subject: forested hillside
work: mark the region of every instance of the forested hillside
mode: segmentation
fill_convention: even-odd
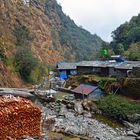
[[[100,37],[91,34],[87,31],[77,26],[74,22],[70,17],[65,15],[62,11],[61,7],[57,4],[56,0],[1,0],[0,9],[0,53],[1,63],[4,65],[5,71],[8,69],[14,74],[18,77],[27,82],[31,82],[35,83],[40,80],[44,73],[47,73],[47,67],[55,65],[57,61],[64,61],[91,60],[95,59],[97,53],[100,49],[103,42]],[[10,77],[8,74],[5,76]]]
[[[62,11],[62,10],[61,6],[57,4],[55,0],[47,0],[46,4],[45,13],[49,18],[51,22],[55,25],[52,30],[52,31],[54,46],[57,47],[57,40],[59,39],[61,46],[65,48],[66,47],[70,49],[64,53],[64,58],[70,60],[68,59],[81,60],[91,60],[95,59],[96,55],[96,51],[97,53],[101,47],[103,42],[100,37],[99,37],[95,34],[93,35],[84,29],[80,27],[78,27],[70,17],[65,15]],[[59,28],[57,28],[56,22],[57,24],[59,20]],[[53,10],[54,14],[52,14],[52,12]]]
[[[124,54],[128,59],[133,60],[140,60],[140,14],[137,16],[132,17],[130,21],[128,22],[126,22],[118,27],[116,30],[112,32],[113,41],[111,42],[111,46],[112,46],[115,53],[118,54]]]

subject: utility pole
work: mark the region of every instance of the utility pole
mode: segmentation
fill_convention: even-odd
[[[84,104],[84,89],[82,89],[82,92],[83,102]],[[84,109],[83,111],[83,121],[84,119]]]

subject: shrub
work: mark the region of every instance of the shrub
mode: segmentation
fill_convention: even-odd
[[[7,57],[6,61],[6,65],[9,66],[12,71],[12,72],[16,72],[15,61],[14,63],[15,59],[14,57]]]
[[[48,68],[42,65],[41,65],[37,67],[31,71],[30,76],[30,81],[35,84],[37,84],[43,79],[41,78],[45,76],[48,75]]]
[[[105,97],[103,97],[98,101],[98,105],[100,109],[107,113],[111,115],[125,115],[129,114],[140,113],[140,104],[136,103],[135,103],[124,98],[120,96],[111,94]]]
[[[22,79],[27,82],[31,82],[30,77],[31,72],[37,67],[38,67],[38,63],[39,65],[37,58],[33,56],[33,55],[30,49],[26,47],[19,47],[17,50],[15,57],[16,67],[16,71],[20,73]]]
[[[8,64],[12,67],[14,64],[15,62],[15,71],[20,73],[21,78],[26,82],[30,82],[31,83],[36,84],[41,81],[42,77],[47,74],[48,74],[48,70],[47,67],[40,65],[38,59],[33,55],[31,50],[28,46],[31,39],[30,34],[26,26],[22,25],[17,25],[14,30],[13,32],[17,40],[16,47],[17,48],[15,58],[13,63],[11,59],[10,58],[7,62],[7,64]]]
[[[28,41],[32,39],[31,38],[29,32],[29,30],[25,27],[27,26],[21,25],[20,24],[16,26],[13,32],[13,33],[17,40],[17,45],[19,46],[23,45],[21,46],[28,44]]]

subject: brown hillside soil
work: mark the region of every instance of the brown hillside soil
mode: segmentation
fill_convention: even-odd
[[[59,42],[57,44],[57,48],[54,48],[53,41],[52,33],[52,29],[53,25],[50,20],[44,13],[45,9],[44,10],[46,0],[42,0],[36,3],[32,2],[30,6],[29,7],[25,4],[24,4],[22,0],[1,0],[0,3],[0,40],[3,42],[7,57],[10,58],[14,57],[16,50],[16,39],[13,33],[14,28],[18,25],[20,24],[26,26],[30,33],[31,38],[32,38],[29,43],[29,47],[30,47],[33,53],[40,61],[40,62],[45,64],[46,65],[52,65],[56,64],[57,61],[63,60],[63,54],[65,50],[65,48],[62,49]],[[26,85],[21,81],[19,75],[14,72],[11,71],[9,67],[5,64],[1,62],[0,63],[0,87],[22,87]],[[60,22],[60,18],[55,18],[57,26],[57,29],[59,29]],[[57,17],[55,12],[53,10],[52,13],[55,17]]]
[[[33,3],[29,7],[22,2],[22,0],[1,0],[0,9],[0,37],[2,37],[7,47],[8,54],[12,55],[16,52],[15,51],[16,40],[13,34],[13,31],[16,25],[21,24],[27,27],[31,34],[33,40],[31,40],[30,45],[34,54],[40,59],[40,61],[50,65],[54,64],[58,61],[63,59],[63,54],[65,50],[64,48],[62,49],[59,42],[58,43],[57,48],[54,48],[54,46],[52,40],[53,40],[52,33],[51,28],[52,30],[53,25],[49,19],[44,13],[45,9],[44,10],[45,4],[45,0],[40,1],[36,3],[31,2]],[[59,29],[60,22],[60,18],[55,18],[57,26],[57,29]],[[56,17],[57,17],[56,13],[52,11],[52,14]]]
[[[38,58],[41,63],[48,66],[52,66],[56,65],[56,62],[65,60],[72,61],[76,59],[78,53],[80,54],[79,57],[81,56],[78,61],[83,58],[83,54],[85,54],[85,51],[80,52],[83,49],[82,44],[86,44],[88,55],[89,52],[94,52],[95,50],[100,48],[103,42],[100,37],[96,35],[92,35],[88,32],[83,29],[79,28],[71,19],[62,12],[61,6],[58,5],[56,0],[30,0],[29,4],[25,4],[25,0],[1,0],[0,3],[0,39],[4,44],[6,51],[6,56],[9,58],[13,58],[15,55],[18,43],[14,34],[15,29],[20,25],[28,30],[30,38],[29,38],[27,47],[31,48],[34,56]],[[8,83],[1,83],[1,85],[9,86],[8,81]],[[13,73],[10,77],[15,80],[19,78],[14,79]],[[5,75],[5,77],[9,77],[11,75]],[[94,56],[94,53],[93,53],[89,56]],[[85,41],[81,44],[81,40]],[[82,36],[78,39],[77,36]],[[13,83],[9,84],[12,85],[16,85]],[[17,30],[21,32],[20,28]],[[1,76],[2,74],[4,72],[0,72]],[[87,45],[91,42],[91,45]],[[1,77],[0,80],[4,80]],[[78,43],[80,45],[75,45]],[[23,37],[27,41],[27,39]],[[24,42],[23,45],[24,47]],[[89,42],[88,41],[89,38]]]
[[[9,67],[7,67],[4,63],[0,61],[0,79],[1,83],[0,81],[0,87],[24,87],[28,85],[26,85],[21,81],[19,76],[15,73],[11,71]]]

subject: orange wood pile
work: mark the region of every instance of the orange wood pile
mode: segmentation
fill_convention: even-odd
[[[0,97],[0,140],[7,140],[10,138],[14,139],[18,139],[23,136],[25,135],[32,136],[36,136],[40,137],[41,135],[41,110],[35,105],[30,101],[20,97],[6,96],[2,96],[4,97]]]

